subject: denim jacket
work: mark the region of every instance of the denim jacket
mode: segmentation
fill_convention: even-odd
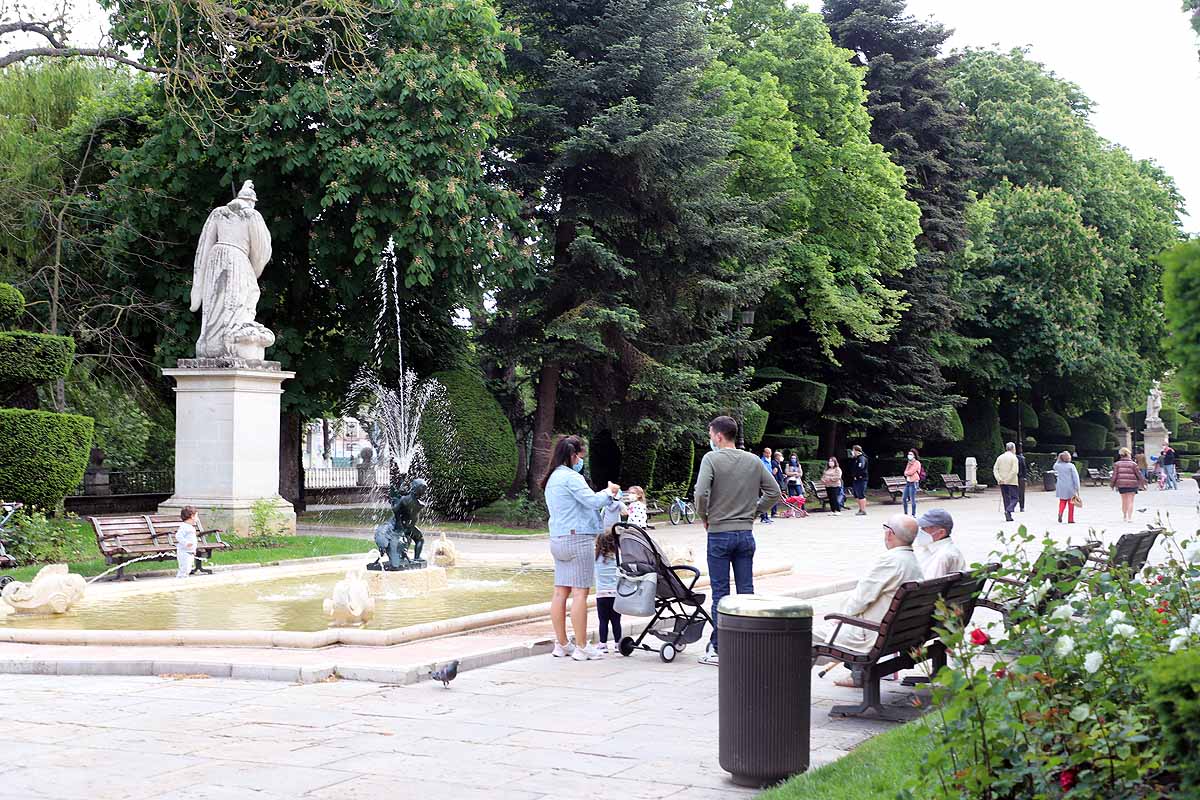
[[[592,491],[583,476],[566,466],[560,465],[551,475],[545,489],[545,500],[549,514],[549,530],[551,539],[573,534],[598,535],[601,531],[601,510],[618,501],[607,491]]]

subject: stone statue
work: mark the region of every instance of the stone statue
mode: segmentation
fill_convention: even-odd
[[[344,578],[335,585],[332,596],[323,600],[323,609],[330,618],[332,626],[351,626],[366,623],[373,617],[375,609],[375,599],[370,595],[368,583],[361,572],[352,570],[346,573]]]
[[[379,559],[368,565],[367,569],[392,571],[422,567],[426,564],[420,557],[423,546],[423,534],[417,526],[421,505],[420,498],[427,492],[427,483],[419,478],[414,480],[408,493],[401,496],[396,490],[391,497],[392,520],[376,527],[375,541],[380,553]],[[410,560],[407,553],[410,542],[415,548]],[[386,554],[388,560],[386,564],[380,563]]]
[[[255,321],[256,308],[260,293],[257,281],[271,256],[271,239],[263,218],[255,209],[257,199],[252,181],[246,181],[235,199],[211,212],[202,230],[194,262],[194,275],[191,293],[191,312],[202,310],[201,333],[196,345],[196,358],[233,358],[251,360],[264,360],[265,348],[274,344],[275,336],[270,330]]]
[[[0,598],[17,613],[30,614],[62,614],[83,597],[86,584],[82,576],[70,573],[67,564],[52,564],[44,567],[38,572],[31,583],[13,581],[4,586]]]
[[[1147,397],[1145,426],[1147,430],[1162,430],[1166,427],[1160,417],[1160,413],[1162,406],[1162,392],[1160,388],[1160,382],[1156,379]]]

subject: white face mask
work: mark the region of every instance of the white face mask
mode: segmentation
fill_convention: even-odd
[[[910,452],[907,456],[907,460],[910,461],[914,461],[915,459],[915,455],[911,453]]]
[[[928,533],[923,529],[918,532],[915,542],[917,546],[925,547],[932,543],[933,539],[929,533]]]

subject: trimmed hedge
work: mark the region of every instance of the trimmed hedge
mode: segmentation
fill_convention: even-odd
[[[1068,441],[1071,435],[1071,430],[1067,419],[1049,408],[1045,408],[1039,415],[1038,439],[1042,441]]]
[[[1094,423],[1084,419],[1077,419],[1070,423],[1071,431],[1071,439],[1079,450],[1086,452],[1100,452],[1106,450],[1108,430],[1105,426]]]
[[[691,482],[694,467],[695,449],[694,444],[690,438],[682,437],[673,442],[664,443],[659,447],[654,467],[653,484],[655,488],[670,484],[687,484]]]
[[[0,452],[4,453],[0,465],[0,498],[24,503],[34,508],[50,511],[56,510],[64,497],[80,483],[88,463],[93,433],[93,419],[83,416],[22,409],[0,409]]]
[[[12,383],[34,383],[55,380],[66,376],[70,368],[75,350],[75,342],[71,337],[57,336],[20,331],[0,332],[0,381]]]
[[[1161,727],[1161,739],[1167,752],[1166,763],[1179,771],[1187,796],[1195,796],[1200,790],[1200,760],[1195,757],[1200,748],[1200,649],[1184,649],[1161,658],[1149,665],[1147,672],[1149,701],[1157,713]]]
[[[1103,427],[1108,431],[1114,430],[1114,423],[1112,415],[1102,411],[1096,410],[1090,410],[1077,416],[1080,419]]]
[[[647,433],[627,432],[621,436],[619,443],[621,448],[621,467],[619,483],[623,486],[638,485],[644,488],[649,487],[653,484],[661,437],[658,433]]]
[[[1200,426],[1193,422],[1187,421],[1181,421],[1176,430],[1176,435],[1179,439],[1191,441],[1200,438]]]
[[[18,289],[10,284],[0,282],[0,328],[11,326],[16,324],[24,312],[25,302],[23,295]]]
[[[1164,408],[1160,411],[1160,417],[1167,429],[1175,436],[1178,426],[1185,420],[1177,410]]]
[[[907,458],[886,457],[874,460],[870,466],[872,484],[880,487],[884,485],[882,479],[886,477],[902,476],[907,465]],[[936,488],[943,486],[939,475],[951,473],[953,469],[953,459],[948,456],[920,456],[920,460],[927,473],[926,485]]]
[[[1004,443],[1001,438],[998,408],[995,400],[990,398],[971,398],[961,411],[964,427],[964,437],[962,442],[953,446],[954,463],[965,472],[965,458],[973,456],[978,460],[977,479],[981,484],[994,485],[995,481],[992,468],[996,457],[1003,451]]]
[[[1171,443],[1172,447],[1179,453],[1189,455],[1200,455],[1200,441],[1177,441]]]
[[[945,442],[961,442],[964,437],[964,428],[963,421],[955,408],[945,406],[930,422],[930,432],[926,438],[932,441]]]
[[[745,444],[749,447],[754,448],[761,443],[766,432],[769,416],[768,412],[757,404],[753,404],[743,413],[743,432]]]
[[[431,377],[446,389],[443,413],[426,413],[420,424],[419,435],[424,451],[423,463],[427,471],[433,503],[441,512],[461,517],[504,496],[515,480],[518,456],[513,430],[500,405],[488,391],[479,375],[468,371],[456,370],[436,373]]]
[[[1026,432],[1039,430],[1040,421],[1039,417],[1034,408],[1029,403],[1021,402],[1019,405],[1019,412],[1021,416],[1022,429]]]
[[[788,455],[795,452],[801,460],[811,459],[815,457],[819,444],[819,437],[814,435],[797,435],[791,436],[783,434],[771,434],[765,436],[761,444],[765,447],[771,447],[773,451],[782,450]]]

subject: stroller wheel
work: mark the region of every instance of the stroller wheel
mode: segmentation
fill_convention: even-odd
[[[664,643],[660,650],[660,657],[664,662],[669,663],[675,659],[677,652],[676,647],[669,643]]]
[[[675,647],[676,651],[680,653],[685,652],[688,643],[680,641]]]
[[[634,640],[630,637],[624,637],[619,642],[618,647],[620,654],[625,657],[631,656],[635,648]]]

